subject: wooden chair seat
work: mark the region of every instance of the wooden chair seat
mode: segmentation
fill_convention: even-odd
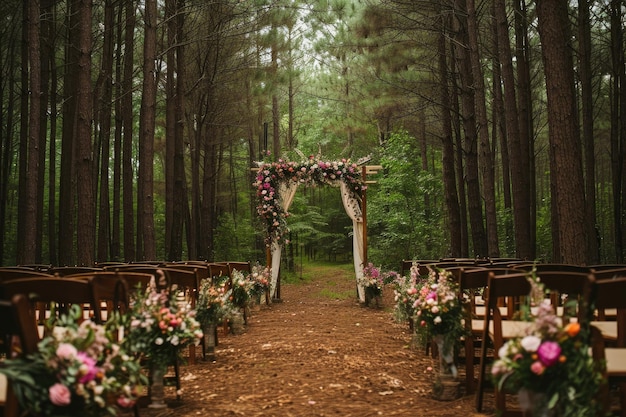
[[[626,377],[626,348],[605,348],[605,353],[606,365],[608,374],[612,377],[618,377],[622,378]]]
[[[612,279],[596,281],[594,287],[593,301],[596,308],[601,309],[616,308],[617,312],[615,321],[592,321],[592,328],[593,354],[595,360],[600,362],[606,358],[606,367],[605,374],[610,384],[618,387],[619,409],[621,417],[626,417],[626,276]],[[605,396],[602,402],[606,404],[613,404],[609,397],[608,385],[600,394]]]

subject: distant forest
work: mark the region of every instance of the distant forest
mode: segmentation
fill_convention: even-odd
[[[253,186],[257,161],[298,161],[312,157],[329,161],[345,159],[384,167],[367,187],[368,260],[395,270],[402,259],[430,259],[442,257],[515,257],[582,264],[624,262],[625,203],[626,81],[625,0],[588,1],[546,0],[158,0],[2,0],[0,10],[0,264],[88,265],[108,261],[177,260],[265,260],[265,231],[257,218],[257,194]],[[297,193],[288,218],[290,243],[283,252],[291,266],[297,258],[351,259],[351,223],[342,206],[339,191],[330,187],[301,188]]]

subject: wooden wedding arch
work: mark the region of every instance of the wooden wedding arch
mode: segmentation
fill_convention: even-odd
[[[323,161],[312,157],[302,162],[285,161],[271,162],[262,162],[254,169],[257,173],[254,185],[257,197],[257,212],[265,227],[266,265],[271,266],[272,275],[271,286],[271,297],[280,300],[280,268],[282,249],[288,229],[286,220],[289,215],[288,211],[299,185],[327,185],[340,187],[343,206],[353,223],[353,249],[354,265],[358,296],[361,302],[365,302],[365,291],[359,283],[363,275],[363,268],[367,263],[367,236],[366,195],[367,185],[376,182],[367,179],[368,175],[376,174],[383,167],[378,165],[359,165],[346,159],[338,161]]]

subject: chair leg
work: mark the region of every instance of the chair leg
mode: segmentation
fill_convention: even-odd
[[[466,392],[469,394],[473,393],[475,388],[474,385],[474,363],[475,351],[474,340],[473,336],[469,335],[465,337],[465,361],[466,383]]]
[[[174,363],[175,380],[176,392],[176,399],[179,400],[181,399],[180,391],[181,389],[180,370],[180,366],[179,361],[177,358]]]
[[[475,406],[478,413],[482,412],[483,398],[485,383],[484,379],[485,377],[486,365],[487,343],[487,338],[483,337],[481,345],[481,352],[479,369],[477,390],[475,400]]]

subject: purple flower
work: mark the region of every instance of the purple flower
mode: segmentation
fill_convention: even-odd
[[[539,347],[537,351],[538,356],[541,362],[546,366],[552,366],[557,362],[559,357],[561,353],[561,349],[560,345],[556,342],[551,341],[547,341],[542,343]]]

